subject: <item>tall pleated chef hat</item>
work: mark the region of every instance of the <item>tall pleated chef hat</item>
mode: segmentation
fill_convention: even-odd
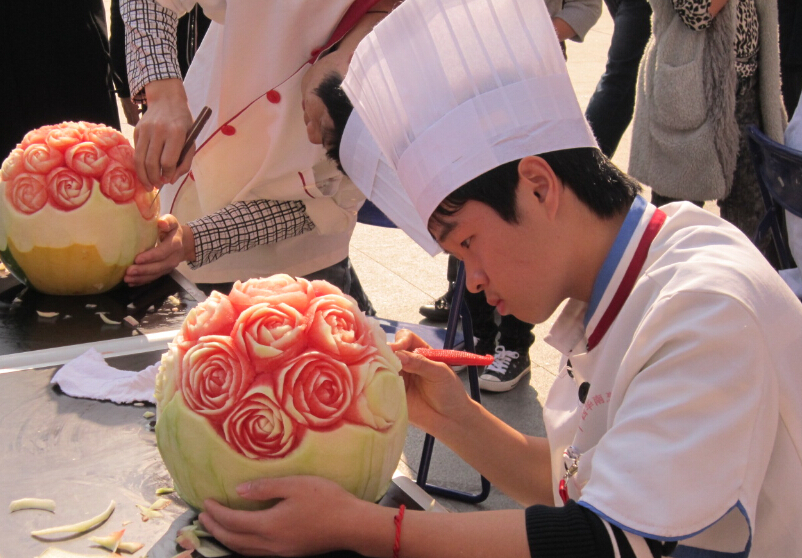
[[[527,156],[570,148],[598,146],[576,98],[551,19],[542,0],[406,0],[358,44],[342,86],[354,106],[341,142],[340,159],[347,174],[370,200],[431,255],[440,250],[425,227],[430,216],[442,200],[466,182],[500,165]]]

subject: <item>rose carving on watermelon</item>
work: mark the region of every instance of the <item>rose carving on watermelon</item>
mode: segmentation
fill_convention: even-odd
[[[84,128],[78,125],[74,126],[61,125],[57,127],[45,127],[51,129],[47,131],[44,142],[49,145],[63,151],[83,141]],[[35,130],[23,140],[23,146],[27,141],[32,142],[38,142]]]
[[[233,340],[242,353],[247,355],[258,371],[267,370],[303,352],[307,345],[305,332],[307,323],[306,317],[294,307],[284,303],[272,304],[262,302],[245,309],[239,316],[231,332]]]
[[[22,173],[16,175],[10,184],[6,187],[6,198],[8,203],[13,206],[19,211],[26,214],[32,214],[44,207],[48,200],[48,195],[46,178],[38,174]]]
[[[226,418],[223,424],[224,438],[237,452],[251,459],[275,459],[283,457],[292,451],[303,434],[303,428],[289,416],[277,399],[267,380],[263,378],[260,382],[256,382]]]
[[[128,267],[138,253],[154,245],[158,234],[156,224],[159,208],[156,190],[143,186],[136,176],[133,161],[133,148],[120,132],[107,126],[83,122],[65,122],[60,124],[44,126],[28,132],[3,162],[0,179],[0,258],[20,281],[48,294],[93,294],[109,290],[119,283]]]
[[[53,170],[46,178],[47,182],[48,198],[53,207],[65,211],[70,211],[81,207],[89,198],[91,194],[93,185],[92,181],[89,177],[80,174],[68,168],[60,167]]]
[[[241,510],[266,507],[269,503],[244,500],[236,493],[236,485],[255,478],[307,474],[328,477],[361,498],[376,501],[384,494],[397,466],[406,437],[407,415],[404,383],[399,374],[400,363],[386,343],[386,336],[376,321],[360,312],[355,301],[328,283],[277,275],[268,278],[237,282],[228,296],[216,291],[190,312],[162,360],[156,380],[157,419],[156,432],[159,450],[180,495],[189,505],[202,510],[204,499],[211,498]]]
[[[46,174],[63,163],[65,157],[60,151],[45,144],[33,144],[24,150],[22,158],[24,170],[31,173]]]
[[[122,204],[129,202],[134,199],[138,185],[135,173],[117,162],[111,162],[106,168],[101,178],[100,183],[101,192],[108,198],[114,200],[115,203]]]

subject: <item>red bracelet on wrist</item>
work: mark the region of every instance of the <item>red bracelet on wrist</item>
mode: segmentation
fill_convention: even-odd
[[[393,558],[399,558],[400,548],[400,541],[401,527],[404,515],[404,513],[406,508],[404,504],[401,504],[398,514],[394,516],[395,532],[395,538],[393,548]]]

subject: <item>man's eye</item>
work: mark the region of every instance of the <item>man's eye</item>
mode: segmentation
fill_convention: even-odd
[[[472,237],[470,237],[461,242],[461,247],[465,249],[469,249]]]

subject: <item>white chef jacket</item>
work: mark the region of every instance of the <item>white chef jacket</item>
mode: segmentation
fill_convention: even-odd
[[[564,353],[563,364],[545,404],[544,417],[551,450],[555,501],[560,505],[558,486],[572,460],[562,457],[569,445],[579,454],[576,473],[566,478],[568,496],[629,533],[663,541],[679,541],[677,557],[689,547],[706,550],[693,556],[721,556],[708,551],[728,552],[735,556],[779,557],[799,555],[802,544],[802,354],[802,305],[745,236],[731,225],[690,203],[674,203],[661,208],[667,216],[650,245],[644,238],[657,209],[638,196],[598,278],[590,304],[570,299],[545,341]],[[628,272],[635,282],[631,289],[619,289]],[[639,244],[645,259],[641,267],[636,260]]]
[[[305,275],[343,260],[348,254],[348,245],[363,196],[325,157],[323,147],[309,143],[303,121],[300,82],[312,58],[326,45],[354,0],[284,1],[207,0],[200,3],[213,20],[184,81],[192,114],[197,115],[204,105],[212,108],[212,116],[196,142],[198,148],[189,175],[162,189],[162,211],[172,213],[183,223],[214,212],[231,203],[259,199],[303,201],[316,229],[286,240],[227,255],[194,271],[182,264],[181,271],[197,282],[227,282],[281,272],[293,275]],[[179,10],[182,6],[163,0],[164,6]]]

